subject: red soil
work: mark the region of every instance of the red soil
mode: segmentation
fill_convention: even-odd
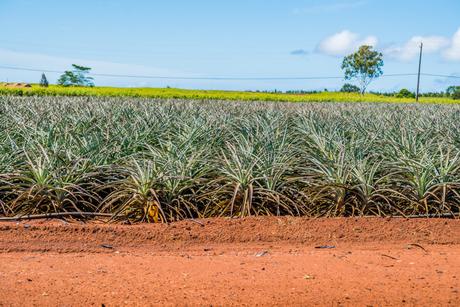
[[[78,306],[209,305],[333,305],[361,306],[402,305],[447,305],[458,306],[460,302],[460,220],[422,219],[316,219],[290,218],[251,218],[247,219],[221,219],[201,220],[204,226],[188,221],[165,225],[147,225],[125,226],[119,225],[67,223],[61,221],[6,223],[0,223],[0,306]],[[314,248],[319,246],[335,246],[330,249]]]

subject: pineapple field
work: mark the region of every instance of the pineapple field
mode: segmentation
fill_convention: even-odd
[[[235,101],[130,98],[126,97],[26,97],[0,96],[0,217],[4,219],[30,215],[71,213],[77,216],[106,216],[113,221],[136,222],[163,222],[214,217],[283,216],[328,217],[372,216],[431,217],[456,217],[460,211],[460,106],[436,104],[307,103],[303,104]]]

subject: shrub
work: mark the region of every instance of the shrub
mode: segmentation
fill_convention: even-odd
[[[456,91],[452,94],[452,98],[455,100],[460,100],[460,89]]]
[[[455,93],[456,92],[460,91],[460,86],[449,86],[446,91],[446,95],[449,96],[453,96]]]
[[[415,94],[406,89],[401,89],[396,95],[397,98],[415,98]]]
[[[358,93],[360,92],[360,88],[352,84],[348,83],[347,83],[343,85],[340,91],[340,92],[353,93]]]

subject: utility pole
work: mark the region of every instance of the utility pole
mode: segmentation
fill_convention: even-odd
[[[423,41],[420,45],[420,55],[419,59],[418,76],[417,86],[416,97],[416,102],[420,101],[419,100],[420,81],[421,69],[422,58],[423,48]]]

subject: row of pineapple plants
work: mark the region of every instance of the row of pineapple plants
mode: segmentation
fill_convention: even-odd
[[[12,97],[0,96],[0,215],[5,217],[64,212],[94,212],[111,214],[113,220],[139,222],[168,222],[187,218],[238,217],[265,215],[284,215],[318,217],[359,216],[457,216],[460,206],[460,107],[453,105],[411,105],[318,103],[296,104],[215,101],[155,100],[127,98]]]

